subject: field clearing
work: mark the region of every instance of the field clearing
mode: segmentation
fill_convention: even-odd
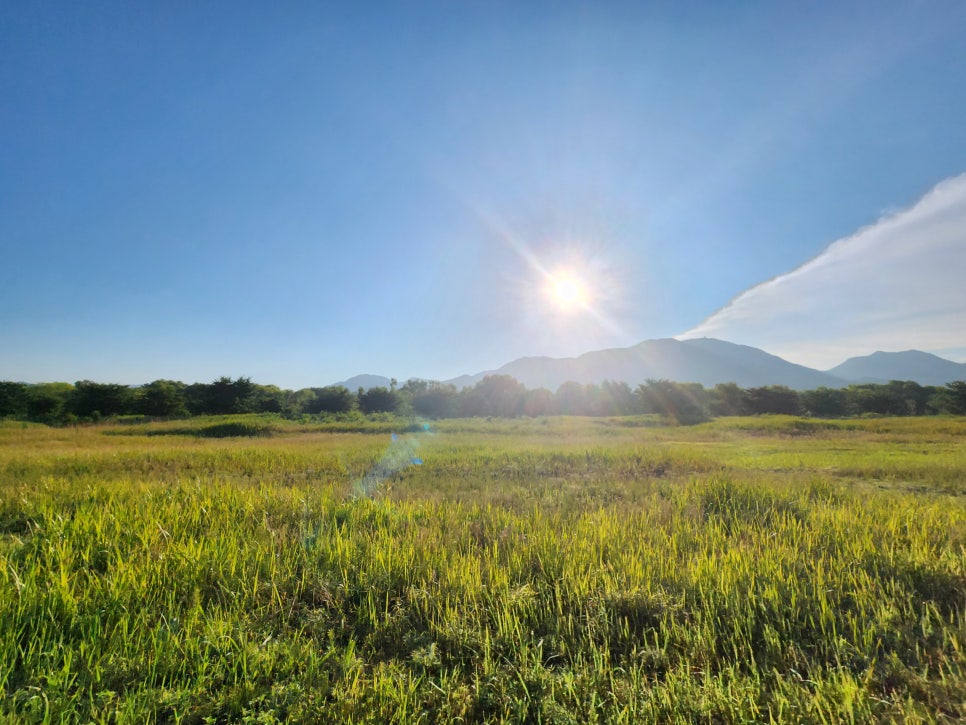
[[[11,722],[666,722],[951,722],[966,718],[966,418],[918,418],[824,421],[784,417],[730,418],[689,427],[664,426],[657,418],[559,418],[503,420],[289,422],[268,417],[237,416],[156,423],[119,423],[66,428],[0,423],[0,714]]]

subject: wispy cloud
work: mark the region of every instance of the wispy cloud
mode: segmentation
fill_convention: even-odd
[[[699,325],[678,337],[685,338],[708,336],[756,346],[793,361],[820,368],[829,368],[849,357],[884,350],[922,349],[956,359],[966,353],[966,174],[941,182],[910,208],[891,215],[827,247],[821,254],[794,270],[745,291]]]

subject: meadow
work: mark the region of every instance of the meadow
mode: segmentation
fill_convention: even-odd
[[[892,418],[828,421],[787,417],[724,418],[694,426],[671,426],[654,417],[612,418],[460,419],[428,424],[391,418],[294,422],[263,416],[234,416],[151,423],[123,422],[60,428],[0,422],[0,722],[223,723],[324,722],[381,723],[490,722],[551,723],[953,722],[966,718],[966,418]]]

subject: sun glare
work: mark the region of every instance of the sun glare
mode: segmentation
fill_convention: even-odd
[[[552,281],[551,290],[552,298],[558,307],[564,310],[569,310],[585,306],[587,302],[587,293],[584,285],[580,279],[568,274],[556,276]]]

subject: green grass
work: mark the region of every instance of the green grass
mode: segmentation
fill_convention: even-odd
[[[0,426],[0,716],[11,722],[681,722],[954,722],[966,714],[966,419],[815,421],[780,417],[728,419],[692,427],[664,427],[653,419],[452,420],[424,429],[405,420],[290,422],[254,416],[70,428]],[[353,497],[356,482],[379,465],[387,474],[370,499]],[[423,465],[397,466],[413,452]]]

